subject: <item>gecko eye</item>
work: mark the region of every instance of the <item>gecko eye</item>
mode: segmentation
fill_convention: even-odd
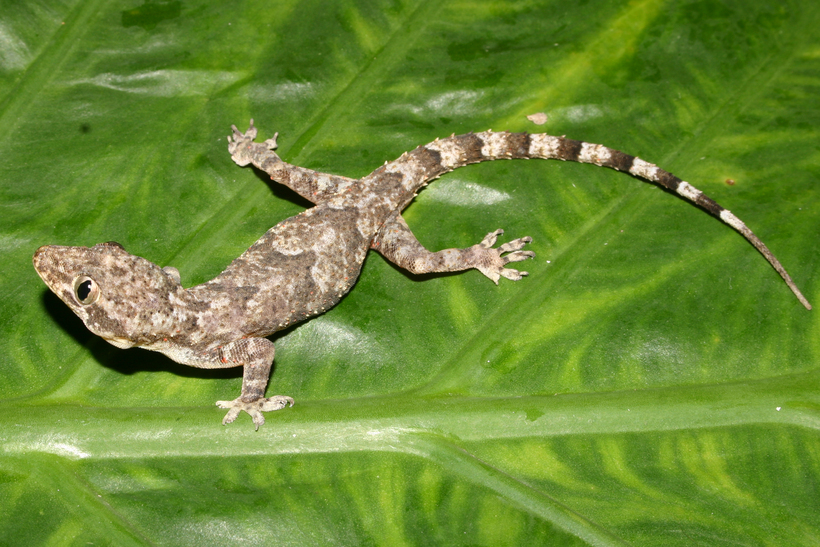
[[[100,290],[98,285],[94,280],[87,276],[80,276],[74,280],[74,293],[77,300],[83,305],[89,305],[94,303],[98,298],[100,294]]]

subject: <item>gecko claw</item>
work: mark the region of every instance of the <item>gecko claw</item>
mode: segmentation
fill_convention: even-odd
[[[216,401],[217,407],[230,410],[223,419],[222,424],[226,425],[235,421],[242,410],[250,415],[254,424],[256,430],[266,422],[262,412],[276,411],[295,404],[291,397],[278,395],[266,398],[261,398],[251,402],[242,401],[241,397],[230,401]]]

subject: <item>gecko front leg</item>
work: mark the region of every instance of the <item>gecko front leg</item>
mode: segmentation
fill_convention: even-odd
[[[241,166],[252,165],[268,174],[273,180],[290,188],[306,199],[316,204],[335,197],[356,185],[358,181],[350,178],[319,172],[284,162],[276,153],[278,132],[272,138],[260,143],[253,142],[257,135],[257,131],[251,119],[249,129],[243,133],[236,126],[232,125],[233,134],[228,137],[229,151],[235,163]]]
[[[293,406],[294,401],[291,397],[279,395],[265,398],[264,393],[268,382],[270,371],[275,353],[273,343],[264,338],[249,338],[236,341],[214,350],[219,361],[226,366],[243,364],[243,378],[241,396],[231,401],[217,401],[216,405],[221,408],[230,410],[223,419],[223,426],[232,423],[242,410],[250,415],[257,431],[265,422],[262,412],[279,410],[288,406]]]
[[[432,252],[423,247],[413,234],[400,214],[396,214],[383,225],[370,246],[395,264],[415,274],[459,271],[475,268],[497,284],[501,276],[516,281],[527,275],[527,272],[505,267],[509,263],[522,261],[535,256],[534,252],[520,250],[533,239],[529,237],[519,238],[494,248],[498,236],[504,233],[499,229],[486,235],[480,243],[464,249],[447,249],[436,252]]]

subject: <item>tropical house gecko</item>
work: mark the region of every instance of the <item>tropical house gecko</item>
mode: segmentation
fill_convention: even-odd
[[[527,158],[559,159],[594,164],[629,173],[667,188],[711,213],[742,234],[767,259],[806,308],[812,308],[773,254],[738,218],[686,182],[646,161],[604,146],[549,135],[487,131],[448,137],[417,148],[358,180],[324,173],[288,164],[275,153],[277,135],[262,143],[254,143],[257,131],[252,122],[244,134],[234,126],[228,149],[238,166],[252,164],[316,205],[275,225],[213,280],[187,289],[181,286],[179,272],[173,267],[162,268],[125,250],[114,241],[89,247],[43,246],[33,256],[34,267],[48,287],[72,309],[91,331],[119,348],[138,347],[160,352],[182,364],[203,368],[244,367],[241,395],[232,401],[217,401],[218,406],[228,410],[222,424],[232,423],[242,410],[250,415],[257,430],[265,421],[262,412],[278,410],[294,403],[288,396],[264,397],[274,356],[274,345],[266,336],[331,309],[355,285],[368,249],[374,249],[394,264],[413,273],[450,272],[476,268],[497,284],[501,276],[516,282],[528,274],[506,266],[535,256],[523,247],[532,240],[525,236],[494,247],[503,230],[495,230],[473,247],[432,252],[421,246],[400,214],[422,187],[445,173],[468,164],[500,159]]]

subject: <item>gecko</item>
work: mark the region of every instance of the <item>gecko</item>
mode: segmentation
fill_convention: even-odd
[[[533,240],[525,236],[495,246],[503,230],[490,231],[476,246],[430,252],[415,237],[400,213],[425,185],[444,174],[468,164],[501,159],[554,159],[587,163],[622,171],[664,187],[707,211],[741,234],[764,256],[807,310],[812,308],[778,260],[740,219],[685,181],[640,158],[600,145],[544,134],[487,131],[452,136],[420,146],[358,180],[324,173],[286,163],[276,154],[278,133],[261,143],[255,142],[258,133],[251,119],[249,129],[243,133],[234,126],[227,145],[233,161],[240,166],[253,165],[315,205],[275,225],[213,280],[184,289],[178,269],[160,266],[128,252],[117,242],[100,243],[92,247],[47,245],[38,249],[32,258],[35,269],[47,286],[83,321],[87,328],[118,348],[138,347],[159,352],[181,364],[208,369],[243,367],[240,397],[215,403],[228,411],[221,423],[230,424],[244,411],[249,414],[257,431],[265,421],[263,413],[294,405],[292,397],[280,395],[265,397],[274,355],[274,345],[267,336],[322,313],[335,306],[357,281],[367,252],[372,249],[394,264],[414,274],[461,271],[475,268],[498,285],[500,277],[516,281],[529,274],[507,266],[534,257],[534,252],[522,249]]]

